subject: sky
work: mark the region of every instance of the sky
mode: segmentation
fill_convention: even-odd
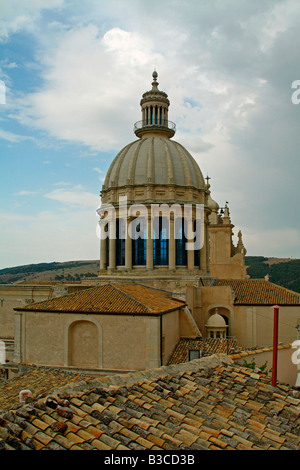
[[[300,4],[299,0],[124,0],[0,0],[0,268],[45,262],[100,259],[96,211],[100,204],[100,191],[110,163],[123,147],[137,138],[133,132],[133,124],[141,119],[140,100],[143,92],[151,89],[153,69],[158,72],[159,89],[166,92],[170,100],[169,119],[175,122],[177,130],[174,138],[188,149],[199,165],[204,177],[210,176],[211,196],[221,207],[228,201],[233,228],[233,240],[236,245],[238,231],[242,230],[247,255],[273,257],[300,258],[299,176],[300,72]]]

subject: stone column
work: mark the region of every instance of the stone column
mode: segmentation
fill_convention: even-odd
[[[194,250],[188,250],[187,253],[187,264],[188,270],[193,270],[194,268]]]
[[[131,270],[132,268],[132,239],[131,235],[130,226],[131,218],[127,218],[126,223],[126,230],[125,249],[125,268]]]
[[[15,327],[14,334],[15,332],[14,343],[14,362],[17,363],[21,363],[24,358],[22,354],[22,321],[23,313],[21,312],[15,312],[15,318],[14,316],[15,322]]]
[[[174,213],[170,214],[169,225],[169,268],[170,270],[174,270],[175,268],[175,244],[174,225]]]
[[[188,250],[187,251],[187,266],[188,270],[193,270],[194,268],[194,249],[190,249]],[[190,245],[195,244],[195,240],[193,239],[189,239],[187,240]],[[194,223],[194,219],[192,222],[192,226],[191,228],[193,232]],[[188,234],[190,231],[191,230],[188,230]]]
[[[101,226],[100,245],[100,270],[105,270],[107,266],[106,253],[106,248],[107,238],[101,238],[103,237],[103,233],[104,227]]]
[[[207,241],[208,233],[207,224],[205,224],[204,231],[204,236],[203,245],[200,251],[200,269],[205,270],[207,269],[207,262],[208,254],[207,250],[208,246]]]
[[[116,268],[116,222],[115,220],[111,220],[109,224],[109,269],[112,270]]]

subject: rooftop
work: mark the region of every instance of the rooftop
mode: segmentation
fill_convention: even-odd
[[[228,338],[227,339],[201,338],[180,338],[174,350],[169,358],[168,365],[181,363],[189,361],[189,350],[199,351],[201,357],[204,356],[208,356],[214,354],[230,354],[233,352],[238,351],[236,340]]]
[[[110,284],[84,289],[84,290],[48,300],[36,303],[23,307],[14,310],[20,310],[62,312],[78,312],[119,314],[138,314],[157,315],[184,307],[186,302],[173,298],[171,294],[163,291],[132,283],[119,283],[117,284]]]
[[[299,294],[281,286],[277,285],[263,279],[249,279],[245,280],[223,279],[215,279],[213,286],[229,286],[233,291],[235,296],[234,303],[236,305],[271,305],[269,306],[277,305],[281,306],[288,305],[300,305],[300,294]]]
[[[229,357],[215,355],[183,364],[129,374],[79,381],[57,388],[47,395],[35,397],[29,402],[0,413],[0,449],[37,450],[43,449],[58,450],[70,449],[75,450],[202,450],[299,450],[300,440],[300,393],[283,384],[272,387],[268,378],[235,364]]]

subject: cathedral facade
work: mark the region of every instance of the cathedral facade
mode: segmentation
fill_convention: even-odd
[[[296,328],[300,312],[300,295],[263,279],[249,279],[245,262],[246,251],[239,231],[237,245],[233,243],[233,227],[227,203],[222,208],[212,199],[209,178],[204,178],[196,161],[186,148],[174,140],[176,126],[169,118],[169,100],[167,94],[158,88],[157,73],[153,72],[152,90],[145,91],[140,102],[142,119],[134,125],[136,139],[121,150],[110,164],[101,192],[101,204],[98,211],[100,230],[100,264],[98,277],[85,280],[72,287],[72,292],[49,295],[44,300],[32,298],[8,312],[5,287],[0,286],[2,297],[0,335],[14,336],[14,350],[11,355],[16,364],[27,363],[68,368],[89,369],[112,372],[145,369],[168,364],[175,352],[184,344],[186,348],[180,357],[183,361],[198,357],[206,340],[216,341],[228,353],[233,343],[240,348],[270,347],[273,339],[273,306],[280,306],[279,343],[290,344],[296,339]]]

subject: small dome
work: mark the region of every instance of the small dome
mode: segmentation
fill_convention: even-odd
[[[223,317],[220,315],[216,313],[209,317],[209,318],[206,325],[208,327],[218,328],[222,328],[226,327],[226,323]]]
[[[127,145],[120,151],[111,164],[105,179],[103,190],[124,187],[129,185],[136,186],[148,184],[157,185],[173,185],[203,189],[205,188],[205,182],[201,171],[196,161],[186,149],[179,143],[169,139],[159,136],[151,136],[142,138]]]
[[[217,202],[211,198],[210,194],[208,197],[208,206],[212,211],[217,212],[219,210],[219,206]]]

